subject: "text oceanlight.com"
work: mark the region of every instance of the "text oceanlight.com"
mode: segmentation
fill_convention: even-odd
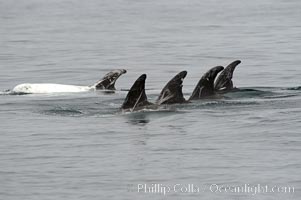
[[[155,184],[137,184],[136,192],[140,193],[151,194],[157,194],[166,195],[170,193],[192,193],[190,194],[209,192],[219,194],[234,193],[243,194],[241,193],[253,195],[271,193],[284,193],[291,194],[295,192],[295,188],[291,186],[282,186],[274,185],[274,186],[258,184],[253,185],[249,184],[237,185],[228,185],[214,184],[202,185],[202,186],[194,184],[172,184],[166,185],[168,184],[153,183]]]

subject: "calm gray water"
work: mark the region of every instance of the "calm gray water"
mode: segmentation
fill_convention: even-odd
[[[0,199],[7,200],[32,199],[81,199],[85,200],[96,199],[232,199],[239,200],[252,199],[267,200],[300,199],[301,179],[300,171],[301,131],[301,69],[301,0],[255,0],[251,1],[193,0],[163,0],[157,1],[135,0],[86,0],[54,0],[50,1],[34,0],[0,0],[0,91],[10,89],[23,82],[91,85],[112,69],[123,67],[129,71],[116,82],[117,91],[113,94],[91,92],[71,94],[15,95],[0,95]],[[119,108],[127,93],[120,89],[129,89],[138,76],[145,72],[148,76],[146,86],[150,101],[154,101],[167,81],[181,70],[188,70],[183,89],[187,98],[204,72],[216,65],[226,65],[237,59],[243,60],[234,73],[234,84],[242,90],[227,95],[221,99],[195,102],[191,104],[167,106],[160,109],[134,113],[120,113]],[[269,187],[293,187],[295,192],[254,192],[258,184]],[[233,187],[252,186],[253,192],[238,192],[226,190],[228,186]],[[150,190],[156,185],[161,187],[160,191]],[[195,192],[187,190],[193,183]],[[169,188],[170,192],[164,195],[162,191]],[[141,189],[145,183],[148,190]],[[216,190],[217,186],[224,189]]]

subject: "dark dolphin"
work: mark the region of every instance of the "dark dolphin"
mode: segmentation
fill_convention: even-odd
[[[145,86],[146,74],[142,74],[135,82],[132,86],[128,93],[122,106],[121,105],[121,109],[126,110],[135,111],[133,110],[138,110],[145,107],[145,106],[152,105],[152,103],[148,102],[147,97],[145,91]]]
[[[225,68],[221,66],[217,66],[212,68],[203,75],[196,86],[189,100],[193,100],[202,99],[211,96],[215,94],[214,83],[214,81],[218,73],[222,71]]]
[[[115,87],[115,83],[116,81],[121,75],[126,73],[127,71],[124,69],[116,69],[118,70],[114,70],[105,75],[104,77],[92,86],[93,88],[94,86],[96,90],[101,90],[105,89],[112,90],[116,90]]]
[[[233,77],[233,73],[237,65],[238,65],[242,62],[240,60],[236,60],[228,65],[221,73],[218,77],[216,81],[214,86],[216,91],[219,92],[226,92],[230,91],[234,88],[233,85],[232,79]]]
[[[183,81],[187,74],[187,71],[183,71],[179,73],[168,82],[161,92],[156,102],[158,105],[165,104],[183,103],[186,102],[186,101],[183,95],[182,90],[183,84],[182,86]]]
[[[147,108],[157,109],[158,105],[165,104],[182,103],[186,102],[185,98],[183,97],[182,88],[183,79],[186,77],[187,73],[186,71],[183,71],[179,73],[172,79],[171,79],[163,89],[156,103],[155,104],[151,103],[147,100],[147,97],[145,91],[145,86],[146,74],[142,74],[135,82],[129,91],[121,108],[123,110],[135,111],[140,109]]]

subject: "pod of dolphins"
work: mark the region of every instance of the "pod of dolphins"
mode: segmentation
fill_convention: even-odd
[[[183,84],[182,86],[183,81],[187,74],[187,71],[183,71],[179,73],[168,82],[162,90],[157,100],[153,103],[148,101],[145,91],[145,81],[148,75],[143,74],[135,81],[128,93],[121,107],[122,111],[134,111],[146,108],[156,108],[161,105],[164,104],[187,103],[194,100],[209,98],[217,94],[225,93],[234,89],[232,79],[234,70],[241,62],[239,59],[229,64],[226,68],[218,66],[212,68],[203,75],[196,86],[188,100],[184,98],[182,90]],[[82,86],[47,83],[33,84],[28,83],[20,84],[14,87],[11,92],[15,94],[50,93],[55,93],[60,92],[64,93],[71,92],[81,92],[93,90],[115,90],[115,82],[121,75],[127,72],[125,69],[116,69],[105,75],[101,80],[90,86]],[[216,78],[219,73],[220,74],[216,80]]]
[[[179,73],[168,82],[162,90],[158,98],[154,104],[148,101],[145,91],[145,86],[146,74],[142,74],[135,82],[128,93],[121,107],[122,110],[129,111],[134,111],[139,110],[145,108],[155,108],[163,104],[187,103],[193,100],[203,99],[210,98],[210,96],[214,96],[216,94],[225,93],[230,91],[234,89],[233,83],[232,81],[233,73],[237,65],[238,65],[242,62],[239,59],[229,64],[226,68],[221,66],[217,66],[212,68],[203,75],[193,91],[192,94],[188,100],[185,99],[182,90],[183,84],[182,86],[183,81],[187,74],[187,71],[183,71]],[[216,80],[216,78],[219,73],[220,74]]]

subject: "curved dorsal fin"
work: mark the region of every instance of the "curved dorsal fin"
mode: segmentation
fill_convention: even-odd
[[[118,70],[114,70],[108,73],[100,80],[91,87],[93,87],[98,90],[101,89],[115,90],[115,83],[116,81],[121,75],[126,73],[127,71],[124,69],[116,69]]]
[[[186,102],[182,92],[182,86],[183,81],[187,74],[187,71],[183,71],[179,73],[168,82],[163,89],[160,94],[157,100],[157,105],[164,104],[183,103]]]
[[[147,97],[145,91],[145,86],[146,74],[142,74],[135,82],[129,91],[126,97],[122,106],[121,105],[121,109],[129,109],[134,110],[142,106],[150,105],[151,103],[148,102]]]
[[[214,81],[218,73],[222,71],[225,68],[221,66],[217,66],[212,68],[203,75],[196,86],[189,100],[193,100],[205,98],[207,97],[215,94],[214,87]]]
[[[242,62],[240,60],[236,60],[228,65],[222,72],[218,77],[214,85],[216,91],[228,91],[233,89],[233,84],[232,80],[233,76],[233,73],[237,65],[238,65]]]

